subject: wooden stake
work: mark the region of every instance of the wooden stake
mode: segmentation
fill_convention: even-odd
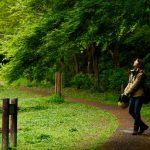
[[[56,72],[55,77],[55,94],[59,95],[60,97],[61,95],[62,81],[62,76],[61,72]]]
[[[3,108],[2,123],[2,148],[3,150],[7,150],[8,149],[9,137],[9,98],[5,98],[4,100],[3,98]]]
[[[18,146],[17,145],[17,113],[18,103],[18,99],[16,98],[12,99],[11,102],[12,106],[13,104],[14,110],[11,116],[11,124],[10,133],[10,137],[11,145],[14,147]]]

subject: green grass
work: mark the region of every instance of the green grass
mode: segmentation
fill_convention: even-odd
[[[72,88],[64,88],[63,91],[63,93],[65,96],[79,98],[83,98],[91,101],[95,101],[104,103],[113,105],[117,105],[118,98],[119,96],[118,92],[107,92],[107,91],[104,93],[100,93],[89,90],[80,89]],[[150,125],[150,104],[145,105],[145,103],[142,108],[142,113],[141,113],[142,115]]]
[[[114,132],[118,125],[117,119],[109,113],[96,108],[76,103],[65,102],[60,104],[50,101],[51,97],[44,97],[37,95],[19,91],[16,89],[4,88],[0,88],[0,98],[7,97],[12,97],[10,98],[19,97],[18,127],[18,143],[17,150],[45,150],[52,149],[56,150],[63,149],[68,150],[79,149],[96,149],[96,147],[102,145]],[[2,124],[1,121],[0,119],[0,124]],[[1,139],[1,133],[0,136]]]
[[[81,98],[87,99],[87,100],[100,102],[113,105],[116,105],[118,100],[119,94],[116,92],[110,92],[106,91],[105,93],[101,93],[94,91],[81,89],[71,88],[63,88],[62,92],[64,96],[68,97]]]
[[[142,108],[142,115],[146,120],[149,124],[150,126],[150,104],[145,105],[145,103]]]

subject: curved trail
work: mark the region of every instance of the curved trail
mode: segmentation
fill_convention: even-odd
[[[119,126],[114,134],[102,147],[98,147],[97,150],[149,150],[150,148],[150,128],[143,133],[145,134],[139,135],[132,135],[133,127],[133,120],[128,113],[128,109],[122,109],[115,106],[103,104],[98,102],[93,102],[83,99],[66,97],[65,99],[68,101],[81,103],[84,104],[96,107],[107,111],[114,114],[117,118],[119,123]],[[49,95],[49,91],[40,91],[35,89],[31,90],[31,88],[26,88],[21,90],[31,92],[42,95]]]

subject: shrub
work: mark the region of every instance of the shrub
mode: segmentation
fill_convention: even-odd
[[[75,75],[73,79],[73,83],[77,88],[78,89],[84,88],[85,89],[91,89],[94,85],[94,81],[93,83],[94,79],[94,76],[89,74],[86,74],[80,73],[76,75]]]
[[[62,79],[63,81],[63,85],[64,87],[68,87],[71,86],[72,82],[73,73],[72,72],[67,70],[63,70],[63,75]]]
[[[73,79],[73,81],[74,85],[78,88],[76,89],[79,89],[83,88],[83,86],[85,79],[85,75],[82,73],[78,73],[80,74],[76,74]]]
[[[50,96],[47,101],[49,103],[63,103],[64,102],[64,98],[63,97],[56,94],[55,94],[51,96]]]
[[[107,91],[109,87],[109,78],[112,74],[113,70],[111,69],[106,69],[108,70],[104,70],[100,73],[99,78],[99,90],[102,92]]]
[[[145,70],[147,78],[147,82],[150,83],[150,63],[147,63],[145,66]]]
[[[29,80],[28,80],[25,78],[19,78],[19,79],[14,81],[12,84],[15,86],[28,86],[29,84]]]
[[[126,69],[122,68],[118,68],[118,69],[113,70],[112,74],[109,78],[109,87],[111,90],[115,90],[119,91],[121,88],[122,83],[124,86],[126,82],[127,84],[128,80],[128,73]]]
[[[50,67],[46,75],[46,80],[49,81],[50,81],[50,84],[51,82],[54,86],[55,82],[55,77],[56,69],[56,65],[52,66],[54,67]]]
[[[122,84],[125,85],[128,81],[128,73],[126,69],[122,68],[119,68],[115,69],[111,69],[103,70],[100,75],[99,80],[99,87],[100,91],[115,90],[120,91],[121,86]]]

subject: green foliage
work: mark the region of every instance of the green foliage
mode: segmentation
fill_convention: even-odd
[[[76,75],[75,74],[73,81],[77,88],[78,89],[82,88],[85,80],[85,75],[81,73]]]
[[[62,80],[63,86],[64,87],[68,87],[72,85],[72,80],[74,75],[71,71],[67,70],[63,70],[63,75],[62,76],[63,82]]]
[[[120,69],[109,69],[102,71],[100,77],[99,81],[99,85],[100,91],[104,91],[105,92],[109,90],[113,90],[120,91],[121,89],[121,85],[125,85],[124,86],[127,84],[128,80],[128,72],[127,70],[123,68],[118,68]]]
[[[138,26],[136,30],[131,34],[131,36],[126,39],[126,43],[133,46],[133,47],[139,51],[139,54],[137,55],[145,56],[147,53],[148,52],[144,50],[149,49],[150,45],[150,35],[149,37],[150,33],[150,25],[146,24],[142,26]]]
[[[19,78],[19,79],[14,81],[13,84],[15,86],[29,86],[29,80],[28,80],[25,78]]]
[[[55,82],[55,74],[57,70],[56,67],[56,65],[54,65],[54,66],[49,68],[47,74],[45,78],[48,82],[49,80],[51,84],[52,83],[54,86]]]
[[[47,101],[49,103],[64,103],[64,98],[61,96],[55,94],[55,95],[50,96]]]
[[[109,78],[112,74],[113,70],[111,69],[106,69],[108,70],[103,70],[100,75],[99,80],[99,87],[100,91],[104,91],[102,92],[107,91],[109,90],[109,84],[110,86],[109,79]]]
[[[125,85],[124,86],[127,84],[128,80],[128,71],[126,69],[122,68],[120,69],[115,69],[113,70],[111,75],[109,77],[109,89],[114,90],[121,91],[121,85]]]
[[[150,70],[149,72],[150,68],[150,64],[149,62],[146,66],[145,64],[145,69],[147,78],[147,82],[150,83]]]
[[[114,80],[124,74],[119,70],[115,70],[114,67],[128,67],[133,58],[139,56],[143,58],[147,55],[150,47],[150,24],[149,26],[150,18],[150,2],[146,0],[110,0],[64,0],[66,1],[58,0],[29,0],[25,1],[23,0],[11,1],[1,0],[0,4],[1,8],[0,13],[0,58],[1,74],[9,80],[10,83],[21,78],[26,78],[30,81],[40,82],[45,81],[54,83],[54,73],[55,69],[54,66],[56,66],[56,70],[63,70],[64,74],[64,86],[70,86],[73,77],[77,74],[74,80],[75,85],[79,88],[97,88],[96,84],[97,78],[95,71],[91,72],[91,75],[86,75],[90,57],[94,60],[96,58],[94,54],[90,56],[89,51],[94,47],[98,49],[99,54],[97,62],[99,67],[99,89],[103,91],[109,89],[119,89],[119,84],[126,79],[121,78],[116,82]],[[84,77],[77,75],[80,71],[86,76]],[[73,56],[78,56],[78,60],[76,63]],[[77,65],[78,62],[78,71],[75,71],[75,64]],[[95,70],[95,66],[93,65],[91,70]],[[112,72],[112,77],[108,76]]]
[[[93,79],[94,81],[94,76],[93,76],[89,74],[86,74],[80,73],[76,75],[75,75],[73,79],[73,83],[76,87],[78,89],[83,89],[81,88],[88,89],[94,88],[94,84]]]
[[[147,78],[147,83],[150,83],[150,53],[149,53],[145,56],[144,60],[145,64],[145,71]]]

